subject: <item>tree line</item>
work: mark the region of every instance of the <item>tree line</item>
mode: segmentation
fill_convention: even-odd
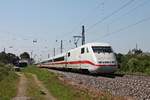
[[[139,53],[129,54],[131,53],[126,54],[122,54],[120,53],[116,54],[117,62],[118,60],[119,70],[120,72],[124,72],[135,73],[139,72],[141,73],[150,74],[150,56],[145,54],[140,51],[140,53],[138,52]]]
[[[0,52],[0,63],[7,64],[18,65],[19,64],[19,60],[27,60],[32,62],[33,64],[33,58],[30,57],[29,53],[25,52],[21,53],[20,56],[18,56],[12,53]]]

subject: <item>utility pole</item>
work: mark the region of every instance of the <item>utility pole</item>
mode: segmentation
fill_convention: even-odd
[[[6,50],[4,47],[4,52],[5,54]]]
[[[74,43],[77,48],[77,46],[78,42],[81,37],[82,41],[81,39],[82,43],[80,44],[84,45],[85,43],[85,29],[83,24],[82,29],[82,35],[80,36],[73,36],[74,40]]]
[[[48,54],[48,59],[50,56],[50,54]]]
[[[61,40],[60,52],[63,53],[63,40]]]
[[[32,57],[33,51],[31,51],[31,59]]]
[[[138,50],[138,44],[136,42],[136,50]]]
[[[54,51],[54,57],[55,55],[55,47],[54,49],[53,53]]]
[[[84,24],[82,27],[82,45],[86,44],[85,43],[85,33]]]
[[[73,36],[74,40],[74,43],[76,47],[79,46],[77,45],[80,38],[83,38],[80,36]]]

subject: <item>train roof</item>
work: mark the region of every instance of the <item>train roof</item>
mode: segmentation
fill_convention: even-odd
[[[95,42],[93,43],[88,43],[84,45],[83,45],[79,47],[90,46],[111,46],[107,43],[103,43]]]
[[[111,46],[107,43],[103,43],[95,42],[93,43],[88,43],[84,45],[82,45],[76,48],[68,50],[68,51],[72,51],[83,47],[96,46]]]

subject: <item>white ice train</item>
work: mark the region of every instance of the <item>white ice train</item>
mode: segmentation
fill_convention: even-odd
[[[87,70],[91,73],[112,73],[116,71],[118,67],[117,64],[116,58],[114,53],[110,45],[106,43],[88,43],[86,44],[81,46],[70,50],[65,53],[61,54],[40,63],[38,66],[43,67],[50,67],[59,68],[76,69],[80,69]]]

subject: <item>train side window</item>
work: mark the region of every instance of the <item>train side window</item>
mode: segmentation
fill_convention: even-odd
[[[60,61],[64,61],[64,56],[56,58],[55,57],[54,62]]]
[[[70,57],[70,51],[68,54],[68,57]]]
[[[87,47],[86,50],[88,54],[89,52],[89,51]]]
[[[82,55],[85,51],[84,48],[81,48],[81,53]]]

